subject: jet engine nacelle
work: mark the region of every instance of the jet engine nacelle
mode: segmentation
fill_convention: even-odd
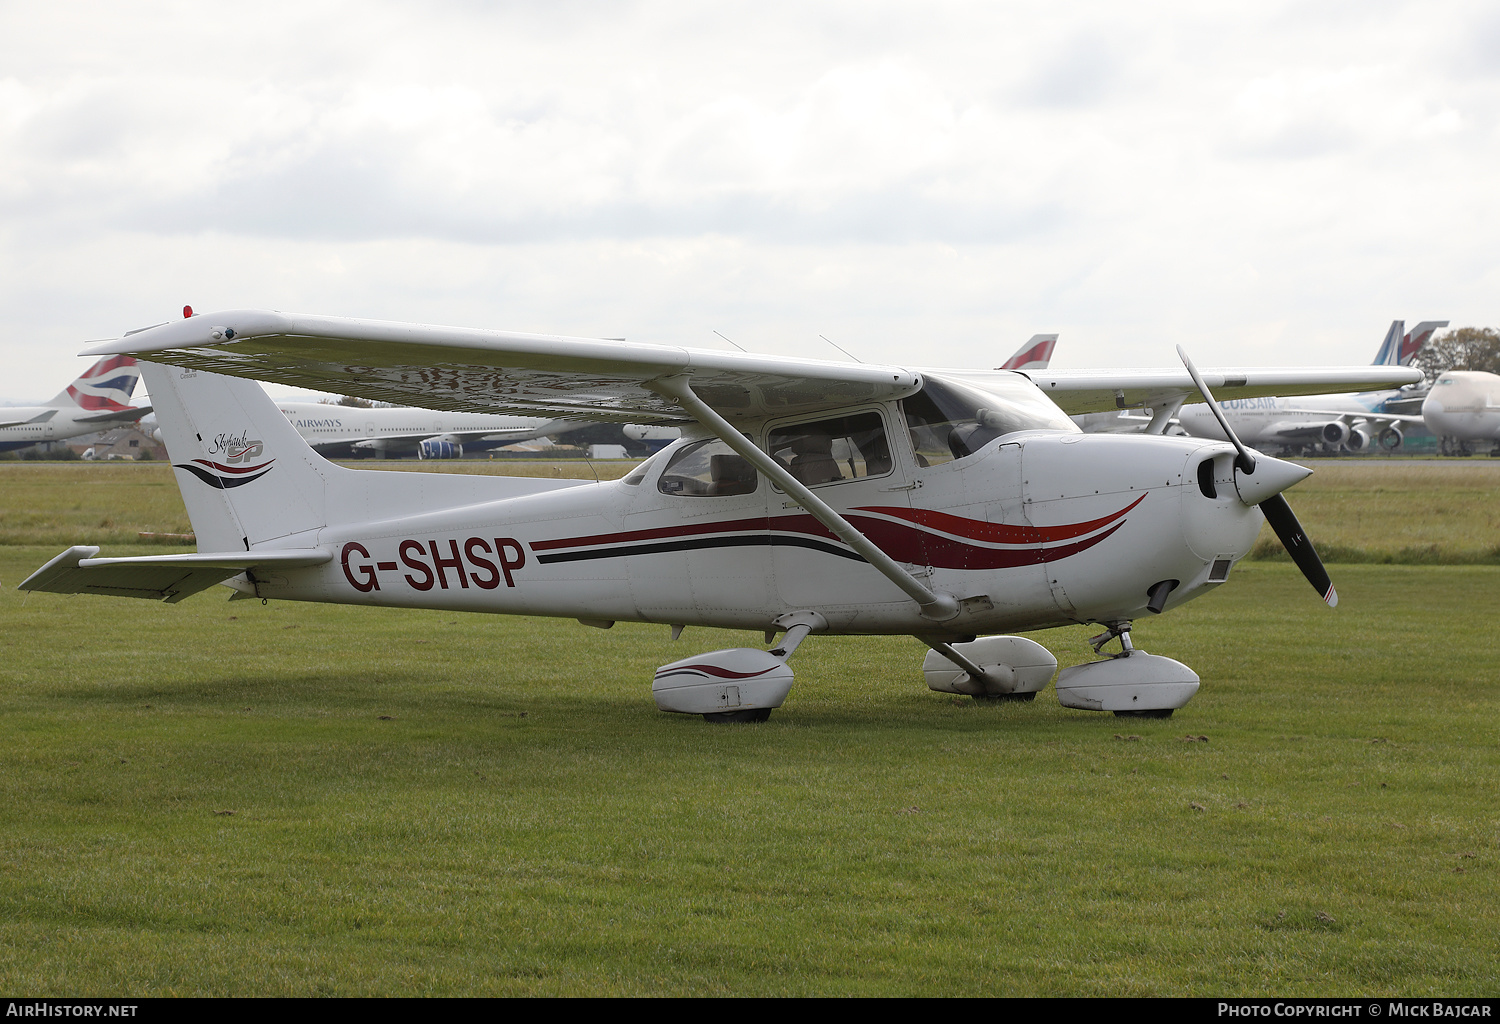
[[[1172,659],[1133,649],[1128,655],[1065,668],[1058,675],[1056,690],[1060,703],[1065,707],[1127,714],[1140,713],[1164,717],[1187,703],[1200,687],[1199,677],[1190,668]]]
[[[970,674],[937,651],[929,651],[923,663],[923,671],[930,690],[978,696],[1035,693],[1045,687],[1056,671],[1057,661],[1050,651],[1035,641],[1015,636],[992,636],[965,643],[952,644],[954,650],[970,659],[988,675],[987,681],[975,680]]]
[[[1350,436],[1349,428],[1341,421],[1332,421],[1323,425],[1321,432],[1322,441],[1331,448],[1336,448],[1344,444]]]
[[[454,441],[441,438],[423,439],[418,446],[418,459],[440,459],[461,458],[463,454],[463,445]]]
[[[1358,452],[1367,450],[1371,441],[1370,435],[1362,429],[1351,429],[1344,446],[1349,450]]]
[[[794,681],[794,674],[783,657],[768,651],[750,648],[736,648],[696,655],[660,667],[656,672],[652,686],[653,697],[661,711],[690,714],[723,715],[770,710],[782,705]]]
[[[1398,427],[1393,425],[1380,432],[1378,439],[1380,446],[1387,451],[1395,451],[1402,447],[1404,436]]]

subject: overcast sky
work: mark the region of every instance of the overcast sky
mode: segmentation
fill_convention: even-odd
[[[0,0],[0,343],[6,356],[0,401],[45,400],[85,368],[80,344],[181,315],[179,311],[254,307],[722,348],[716,329],[750,350],[842,359],[821,333],[866,361],[994,367],[1033,332],[1061,332],[1055,367],[1171,365],[1182,342],[1200,365],[1369,363],[1391,319],[1500,327],[1500,7],[1492,2],[912,2],[566,2],[27,3]]]

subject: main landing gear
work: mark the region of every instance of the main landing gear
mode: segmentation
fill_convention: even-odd
[[[786,632],[778,646],[768,651],[749,648],[727,649],[689,657],[658,668],[651,689],[660,711],[702,715],[705,721],[714,724],[753,723],[768,721],[772,710],[782,705],[795,678],[786,662],[809,633],[827,628],[826,620],[814,611],[788,613],[774,620],[775,627]]]
[[[1134,647],[1130,640],[1131,622],[1109,623],[1105,632],[1090,639],[1096,654],[1102,654],[1105,646],[1118,638],[1121,648],[1118,654],[1105,654],[1104,659],[1066,668],[1059,673],[1056,686],[1060,703],[1067,707],[1086,710],[1109,711],[1120,717],[1167,718],[1196,694],[1200,684],[1199,677],[1188,667],[1172,659],[1149,654]]]

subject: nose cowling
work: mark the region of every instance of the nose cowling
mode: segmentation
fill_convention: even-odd
[[[1258,505],[1311,475],[1311,470],[1286,461],[1259,455],[1255,459],[1252,471],[1246,472],[1237,464],[1234,470],[1234,482],[1240,501],[1248,506]]]

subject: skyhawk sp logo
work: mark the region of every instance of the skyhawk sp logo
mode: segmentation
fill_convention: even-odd
[[[268,473],[275,458],[255,464],[249,464],[264,455],[264,441],[249,439],[246,431],[238,435],[223,433],[217,435],[210,443],[207,454],[221,456],[222,462],[209,459],[195,459],[186,464],[174,464],[174,468],[185,470],[210,486],[220,489],[229,489],[251,483]]]

